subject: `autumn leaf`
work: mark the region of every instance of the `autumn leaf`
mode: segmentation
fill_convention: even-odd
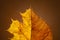
[[[11,38],[8,39],[13,40],[52,40],[52,33],[49,27],[44,21],[45,20],[43,20],[36,14],[35,14],[31,8],[27,9],[26,12],[22,13],[19,14],[23,17],[22,18],[23,22],[21,22],[17,20],[11,19],[12,23],[10,24],[10,28],[6,31],[8,31],[12,34],[15,35]]]

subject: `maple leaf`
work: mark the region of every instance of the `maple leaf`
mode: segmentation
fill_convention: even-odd
[[[6,31],[8,31],[14,35],[13,38],[8,38],[11,40],[52,40],[52,33],[49,27],[44,21],[45,20],[43,20],[39,17],[30,9],[30,8],[26,10],[26,12],[20,14],[22,17],[23,22],[19,22],[21,21],[11,19],[12,21],[11,25],[10,23],[10,28]]]

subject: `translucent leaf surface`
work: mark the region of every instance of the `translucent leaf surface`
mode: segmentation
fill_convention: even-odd
[[[15,36],[12,36],[14,37],[8,39],[12,40],[52,40],[52,35],[51,31],[49,27],[44,21],[45,20],[42,20],[39,16],[38,18],[38,14],[37,16],[33,11],[34,10],[28,9],[25,11],[27,12],[21,13],[20,14],[22,17],[23,22],[21,22],[17,20],[11,19],[12,23],[10,24],[10,28],[6,31],[8,31]]]

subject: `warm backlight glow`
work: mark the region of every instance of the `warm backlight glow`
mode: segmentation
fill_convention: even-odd
[[[8,31],[12,34],[15,35],[11,38],[8,39],[13,40],[52,40],[52,34],[50,29],[48,25],[35,14],[31,9],[27,9],[26,12],[22,13],[19,14],[23,17],[22,18],[23,22],[21,22],[17,20],[11,19],[12,23],[11,22],[10,27],[7,31]]]

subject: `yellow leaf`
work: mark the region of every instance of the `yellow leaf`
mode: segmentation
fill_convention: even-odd
[[[49,27],[44,21],[45,20],[43,20],[34,13],[33,10],[31,10],[30,8],[26,10],[26,12],[20,14],[22,17],[23,22],[18,21],[18,20],[11,19],[12,23],[10,24],[10,28],[6,31],[8,31],[14,35],[13,38],[8,38],[11,40],[52,40],[52,35],[51,31]]]

